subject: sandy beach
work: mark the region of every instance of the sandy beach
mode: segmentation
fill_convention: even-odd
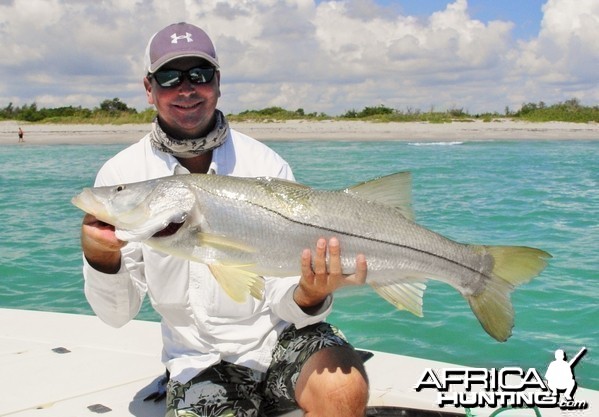
[[[423,122],[387,123],[379,123],[359,121],[319,121],[293,120],[289,121],[261,123],[241,122],[231,122],[232,127],[261,141],[278,140],[353,140],[376,141],[381,140],[404,141],[427,141],[431,142],[452,141],[525,140],[599,140],[599,123],[572,123],[558,122],[536,123],[506,120],[484,122],[480,120],[435,124]],[[132,143],[137,141],[149,131],[150,124],[104,125],[29,124],[3,120],[0,124],[0,145],[18,144],[17,130],[20,125],[25,133],[25,144],[95,144]]]

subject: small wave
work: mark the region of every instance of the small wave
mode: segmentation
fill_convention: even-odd
[[[408,145],[415,146],[448,146],[461,145],[465,142],[457,141],[452,141],[450,142],[412,142],[408,143]]]

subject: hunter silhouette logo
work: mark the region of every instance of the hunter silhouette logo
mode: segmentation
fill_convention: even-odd
[[[584,347],[568,362],[565,353],[562,349],[555,350],[555,360],[550,363],[545,374],[545,380],[535,368],[524,369],[519,367],[490,368],[449,368],[437,369],[427,368],[414,388],[417,392],[423,389],[437,389],[437,404],[441,407],[448,405],[459,407],[506,407],[510,408],[525,407],[558,407],[564,410],[586,409],[590,405],[585,401],[574,401],[574,393],[577,386],[573,369],[588,349]],[[564,391],[564,399],[559,397]]]
[[[547,381],[547,384],[554,396],[559,396],[559,391],[565,391],[565,399],[568,401],[573,401],[573,395],[577,387],[574,375],[573,369],[582,357],[587,351],[584,346],[571,361],[566,362],[566,355],[564,351],[560,349],[555,351],[555,360],[549,364],[545,377]]]
[[[171,36],[171,43],[176,44],[177,44],[179,40],[183,40],[183,39],[187,40],[188,43],[193,42],[192,35],[188,32],[185,33],[187,34],[179,36],[175,33],[174,32]]]

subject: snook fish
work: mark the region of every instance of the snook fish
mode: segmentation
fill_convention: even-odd
[[[489,246],[462,244],[446,238],[415,223],[412,219],[410,195],[411,182],[410,173],[393,174],[337,191],[316,190],[304,185],[274,178],[245,178],[198,174],[180,175],[109,187],[87,188],[71,200],[74,205],[115,227],[117,238],[126,241],[142,241],[160,251],[206,264],[225,291],[235,300],[243,302],[249,294],[260,299],[264,288],[263,276],[286,277],[300,274],[299,257],[303,249],[312,247],[318,238],[337,237],[341,243],[343,273],[352,274],[356,255],[363,252],[368,262],[368,283],[377,293],[396,307],[422,316],[422,299],[427,279],[439,280],[457,289],[467,300],[483,328],[496,340],[505,341],[510,336],[515,317],[509,294],[517,285],[528,282],[543,270],[550,255],[539,249],[515,246]]]

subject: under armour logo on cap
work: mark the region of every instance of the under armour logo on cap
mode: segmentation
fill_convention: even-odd
[[[187,32],[185,33],[187,34],[179,36],[175,33],[174,32],[171,36],[172,41],[170,42],[174,44],[178,43],[178,40],[186,39],[188,43],[189,42],[193,42],[192,35],[191,33]]]
[[[164,65],[173,60],[184,57],[194,57],[201,58],[217,68],[219,67],[218,60],[214,46],[208,35],[201,29],[196,26],[183,22],[172,24],[161,30],[153,35],[147,45],[145,57],[145,66],[146,74],[155,72]]]

